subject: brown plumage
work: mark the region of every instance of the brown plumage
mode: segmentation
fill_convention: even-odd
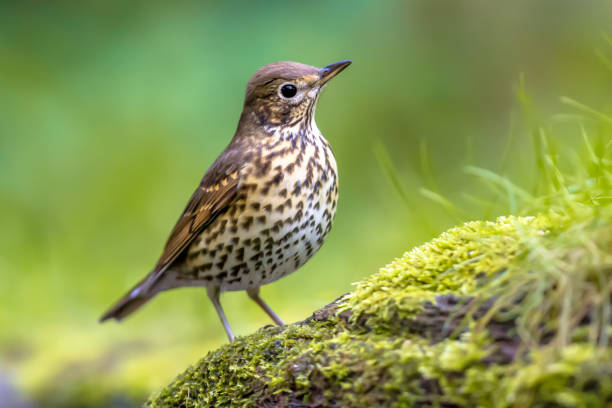
[[[320,91],[329,80],[349,65],[351,61],[341,61],[321,69],[293,62],[281,62],[268,65],[258,70],[248,82],[243,110],[234,138],[205,174],[171,233],[161,256],[152,272],[102,316],[101,321],[112,319],[121,320],[161,291],[182,286],[205,286],[230,339],[233,335],[219,302],[219,293],[228,290],[244,290],[279,324],[283,323],[259,296],[259,287],[296,270],[317,251],[330,228],[337,202],[337,170],[331,149],[314,123],[314,112]]]

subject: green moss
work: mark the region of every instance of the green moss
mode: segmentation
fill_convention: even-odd
[[[573,209],[571,216],[554,213],[532,217],[503,217],[494,222],[474,222],[452,229],[430,242],[407,253],[357,285],[355,291],[305,321],[282,328],[268,327],[208,354],[146,403],[151,407],[259,406],[412,406],[416,404],[439,406],[559,406],[591,407],[612,403],[612,350],[610,346],[610,294],[612,290],[612,209],[587,206]]]
[[[526,241],[534,236],[541,236],[547,234],[552,223],[549,217],[503,217],[494,222],[469,222],[460,227],[451,229],[425,245],[413,249],[383,268],[376,274],[357,284],[355,292],[349,295],[345,308],[352,310],[352,319],[356,320],[365,315],[369,316],[367,324],[370,328],[379,330],[422,311],[424,301],[433,301],[436,296],[447,294],[462,296],[473,295],[484,278],[506,270],[516,263],[515,258],[524,253]]]

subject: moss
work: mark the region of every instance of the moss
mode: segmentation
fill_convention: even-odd
[[[535,217],[503,217],[494,222],[474,222],[452,229],[430,242],[407,253],[357,285],[355,290],[304,321],[281,328],[266,327],[208,354],[146,403],[150,407],[265,406],[450,406],[547,406],[592,407],[612,404],[612,361],[610,307],[612,284],[612,209],[587,206],[573,209],[571,216],[553,212]]]

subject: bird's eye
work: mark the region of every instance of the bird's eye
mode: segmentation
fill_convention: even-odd
[[[280,91],[282,96],[286,98],[290,98],[294,97],[297,93],[297,89],[294,85],[288,84],[286,84],[281,87]]]

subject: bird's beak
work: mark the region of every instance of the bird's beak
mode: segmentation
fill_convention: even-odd
[[[321,87],[351,64],[353,62],[350,60],[343,60],[331,64],[327,66],[322,68],[319,70],[320,74],[319,85]]]

